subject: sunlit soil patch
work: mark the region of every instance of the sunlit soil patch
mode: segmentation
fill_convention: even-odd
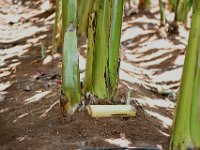
[[[41,114],[40,117],[41,118],[43,118],[47,116],[48,114],[52,109],[54,107],[60,102],[58,101],[57,101],[53,103],[49,108],[44,111],[45,112]]]
[[[111,144],[112,144],[122,147],[127,147],[132,143],[124,137],[117,139],[106,139],[106,141],[110,143]]]
[[[166,117],[162,115],[161,114],[146,110],[146,111],[148,114],[153,116],[160,120],[163,124],[163,125],[165,128],[169,128],[172,124],[172,119],[168,117]]]
[[[4,91],[5,90],[11,85],[10,81],[8,81],[4,83],[0,83],[0,91]]]
[[[41,92],[43,91],[37,91],[37,94],[33,95],[32,97],[28,98],[25,100],[25,104],[27,104],[39,101],[44,97],[48,95],[50,92],[51,94],[51,91],[47,91]]]
[[[28,115],[28,113],[25,113],[19,116],[14,120],[13,119],[13,123],[15,123],[22,118]]]

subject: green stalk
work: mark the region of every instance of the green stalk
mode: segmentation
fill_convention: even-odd
[[[188,13],[191,7],[190,4],[189,0],[179,0],[177,7],[176,17],[177,21],[183,21],[186,25]]]
[[[194,81],[193,96],[191,108],[191,124],[190,128],[191,136],[193,142],[195,146],[195,148],[200,148],[200,83],[199,85],[200,81],[200,45],[199,43],[198,49],[198,57],[196,66],[195,79]],[[200,36],[199,38],[199,42],[200,42]]]
[[[75,104],[80,103],[80,76],[79,71],[78,56],[77,43],[76,20],[77,20],[76,15],[77,5],[76,0],[68,0],[68,4],[66,9],[63,10],[63,14],[66,14],[65,10],[67,10],[67,21],[69,25],[68,26],[66,31],[65,32],[64,37],[63,48],[62,67],[62,92],[65,96],[66,102],[65,106],[61,106],[65,108],[64,112],[68,113]],[[63,26],[63,30],[67,27]]]
[[[193,112],[195,111],[191,109],[191,105],[195,103],[195,100],[193,103],[192,100],[194,94],[193,90],[195,78],[195,70],[196,66],[199,47],[200,35],[200,2],[199,0],[195,0],[195,1],[192,18],[190,33],[185,61],[183,69],[183,71],[180,88],[179,95],[177,103],[176,110],[173,123],[172,134],[170,146],[170,148],[176,150],[176,149],[185,150],[191,143],[190,128],[191,112],[195,113]],[[194,121],[193,124],[194,126]]]
[[[77,39],[76,30],[72,23],[70,24],[66,32],[65,32],[63,49],[62,68],[62,93],[66,95],[68,105],[69,105],[66,111],[67,112],[69,112],[72,107],[76,104],[80,102],[80,78],[79,71],[78,58],[77,43]]]
[[[160,14],[160,23],[161,25],[165,25],[166,19],[165,11],[163,1],[161,0],[159,0]]]
[[[63,37],[62,35],[63,39],[64,39],[65,32],[68,26],[67,23],[67,1],[69,0],[62,0],[62,33]]]
[[[80,14],[79,19],[79,33],[86,33],[86,30],[88,22],[88,16],[90,12],[93,7],[94,3],[94,0],[85,0],[87,1],[83,0],[81,1],[85,1],[84,5],[82,6],[85,6],[83,10],[85,10]]]
[[[194,83],[193,96],[191,108],[191,124],[190,128],[191,136],[194,146],[194,147],[199,148],[200,148],[200,83],[199,85],[200,81],[200,70],[199,61],[196,70]],[[198,60],[200,58],[199,56]]]
[[[179,0],[170,0],[169,3],[170,9],[171,11],[176,12],[177,8],[177,7]]]
[[[61,25],[62,7],[62,0],[56,0],[56,6],[55,19],[53,32],[52,45],[52,49],[51,53],[53,54],[57,52],[58,44],[59,46],[60,34],[59,36],[61,26],[60,23]]]
[[[67,28],[72,21],[75,28],[77,27],[77,0],[68,0],[67,3]]]
[[[66,30],[70,23],[73,22],[73,23],[76,28],[77,24],[77,0],[71,1],[73,0],[63,0],[62,8],[63,12],[62,14],[64,15],[62,17],[63,21],[63,37],[64,35]]]
[[[80,29],[82,25],[81,23],[83,19],[83,15],[86,7],[87,7],[87,0],[78,0],[78,17],[77,15],[78,19],[78,33],[82,33],[80,31]]]
[[[88,35],[88,43],[87,56],[86,69],[84,85],[84,93],[91,91],[92,91],[92,86],[93,86],[92,82],[93,82],[92,76],[93,68],[94,52],[94,47],[95,31],[95,13],[91,13],[89,17]]]
[[[109,45],[109,54],[108,69],[110,86],[110,90],[111,98],[114,93],[115,89],[117,85],[118,76],[119,60],[119,52],[121,33],[122,20],[123,12],[123,0],[112,0],[112,5],[111,22],[110,34]]]
[[[77,14],[78,21],[79,23],[82,18],[82,15],[87,4],[87,0],[79,0],[77,1],[78,3],[78,14],[77,12],[78,16]]]
[[[95,45],[94,58],[93,69],[93,89],[97,97],[102,98],[108,97],[107,96],[107,75],[107,71],[108,51],[108,37],[109,25],[110,15],[109,17],[110,11],[110,1],[108,0],[98,0],[96,1],[97,15],[97,23],[96,28]]]

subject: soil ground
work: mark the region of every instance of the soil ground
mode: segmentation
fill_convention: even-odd
[[[0,93],[0,150],[14,149],[16,150],[39,149],[43,150],[48,149],[73,149],[105,147],[156,147],[162,149],[168,149],[171,130],[171,126],[175,101],[169,97],[175,95],[179,85],[180,79],[188,36],[188,32],[180,25],[179,34],[166,32],[167,26],[161,27],[159,21],[159,11],[158,7],[152,6],[150,13],[136,12],[124,17],[124,21],[122,29],[122,33],[120,53],[121,57],[119,92],[119,97],[121,101],[126,101],[128,91],[131,89],[131,103],[137,109],[137,116],[126,118],[120,117],[102,118],[94,119],[87,115],[86,111],[78,112],[71,116],[62,117],[59,110],[59,97],[61,86],[61,58],[58,54],[54,60],[44,65],[44,61],[41,56],[41,47],[44,47],[46,55],[50,52],[54,17],[54,10],[48,6],[47,1],[26,1],[23,5],[15,4],[8,0],[0,1]],[[80,69],[83,71],[85,66],[86,40],[82,37],[79,41],[80,61]],[[81,79],[84,75],[84,71],[81,76]],[[171,14],[168,14],[169,20]],[[50,57],[48,56],[45,61]]]

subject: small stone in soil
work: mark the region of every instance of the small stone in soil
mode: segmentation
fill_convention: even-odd
[[[5,100],[6,98],[6,96],[0,93],[0,102]]]
[[[53,57],[50,55],[49,55],[44,59],[42,64],[45,65],[46,65],[52,62],[53,61]]]
[[[23,91],[31,91],[31,87],[29,85],[25,85],[23,89],[25,90]]]

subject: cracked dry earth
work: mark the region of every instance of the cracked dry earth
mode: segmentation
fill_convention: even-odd
[[[156,147],[162,149],[168,149],[173,113],[175,102],[170,100],[167,94],[162,94],[163,92],[176,92],[179,84],[187,41],[188,33],[181,25],[178,34],[165,35],[165,27],[160,27],[158,10],[157,6],[153,6],[151,13],[147,14],[141,12],[124,18],[122,30],[121,45],[120,51],[121,55],[119,92],[119,99],[126,99],[127,94],[129,89],[131,89],[131,104],[135,106],[137,110],[137,117],[123,118],[117,117],[93,119],[84,111],[75,113],[74,115],[63,118],[59,112],[59,99],[61,74],[61,59],[58,54],[53,61],[44,65],[41,55],[41,47],[45,48],[46,57],[51,48],[51,42],[54,17],[54,9],[48,6],[48,1],[44,0],[30,1],[26,1],[23,5],[13,4],[8,0],[0,1],[0,108],[0,150],[14,149],[16,150],[39,149],[43,150],[92,148],[103,147]],[[86,43],[84,38],[79,38],[80,64],[80,69],[84,70],[85,64]],[[81,78],[85,75],[83,71]]]

